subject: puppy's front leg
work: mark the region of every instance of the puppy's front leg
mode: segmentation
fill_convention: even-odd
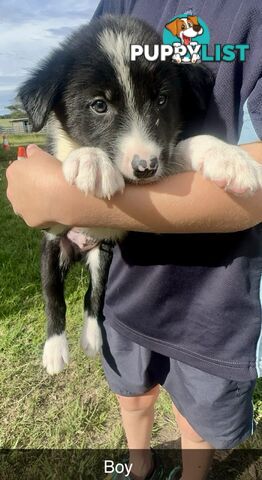
[[[212,136],[206,135],[199,135],[180,142],[176,148],[176,154],[180,164],[184,165],[184,170],[201,171],[204,176],[213,181],[222,188],[237,195],[243,195],[252,194],[262,187],[262,166],[257,162],[246,152],[238,146],[228,144]]]
[[[63,163],[63,172],[66,179],[70,184],[74,184],[82,191],[87,194],[91,194],[97,197],[110,199],[116,192],[123,191],[125,184],[124,178],[116,166],[114,166],[107,154],[99,148],[83,147],[72,151]]]
[[[98,148],[83,147],[75,150],[67,157],[63,164],[63,169],[64,175],[68,182],[76,185],[82,192],[93,195],[100,198],[106,198],[110,199],[116,192],[123,191],[125,184],[124,178],[116,166],[115,167],[105,152]],[[94,356],[101,350],[102,344],[102,340],[101,325],[103,317],[102,311],[103,307],[105,285],[107,280],[108,271],[111,260],[110,253],[103,252],[103,242],[97,247],[92,249],[87,255],[87,262],[90,272],[90,284],[87,292],[85,296],[84,307],[84,325],[81,337],[81,346],[88,356]],[[95,229],[93,229],[91,234],[96,235]],[[101,239],[101,231],[99,235]]]

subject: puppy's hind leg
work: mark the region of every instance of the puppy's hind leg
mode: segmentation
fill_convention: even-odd
[[[84,324],[81,336],[81,345],[84,351],[89,357],[93,357],[101,351],[102,343],[101,323],[103,320],[103,309],[105,289],[108,276],[108,272],[112,257],[113,242],[103,242],[100,245],[94,248],[87,254],[86,259],[87,265],[89,266],[90,276],[89,286],[84,299]]]
[[[43,354],[43,365],[49,374],[56,374],[63,370],[64,366],[69,362],[68,346],[65,331],[66,318],[65,320],[66,306],[64,296],[64,280],[70,264],[70,258],[66,256],[63,257],[63,252],[60,247],[60,238],[50,240],[44,237],[42,246],[41,265],[41,275],[42,287],[45,304],[45,309],[47,320],[47,339],[45,343]]]

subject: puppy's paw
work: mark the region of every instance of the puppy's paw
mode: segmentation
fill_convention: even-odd
[[[253,195],[258,189],[262,188],[262,166],[250,157],[247,152],[238,147],[229,146],[221,150],[220,148],[212,149],[207,152],[202,168],[203,175],[213,181],[226,190],[237,195]]]
[[[109,199],[116,193],[124,190],[125,183],[122,175],[120,172],[112,163],[105,152],[100,149],[96,148],[83,147],[75,150],[69,155],[63,163],[63,172],[66,179],[70,184],[74,184],[82,191],[87,194],[91,194],[100,198],[107,198]]]
[[[81,336],[81,345],[83,349],[87,356],[92,357],[96,356],[101,351],[102,345],[102,337],[101,330],[99,326],[96,318],[90,316],[86,316],[85,324],[84,325]]]
[[[201,171],[205,177],[215,182],[220,187],[228,191],[237,195],[251,195],[262,187],[262,166],[250,157],[250,155],[238,146],[230,145],[214,137],[204,135],[194,137],[181,142],[180,141],[178,153],[182,154],[188,167],[196,171]]]
[[[62,335],[54,335],[48,339],[45,343],[43,354],[43,365],[47,371],[51,375],[56,374],[61,372],[65,366],[65,365],[69,363],[69,354],[67,341],[65,333],[60,334]]]

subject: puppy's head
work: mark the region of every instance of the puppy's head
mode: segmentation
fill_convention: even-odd
[[[204,114],[207,102],[212,86],[211,80],[204,67],[187,65],[182,67],[170,62],[155,61],[150,62],[141,57],[134,62],[130,62],[130,44],[161,44],[161,39],[152,28],[140,20],[123,16],[119,17],[107,16],[82,27],[74,34],[42,64],[19,90],[19,95],[32,123],[34,130],[39,131],[46,123],[51,112],[59,121],[62,128],[76,145],[101,148],[118,167],[128,181],[152,181],[174,170],[174,149],[178,140],[184,135],[186,126],[198,123]]]

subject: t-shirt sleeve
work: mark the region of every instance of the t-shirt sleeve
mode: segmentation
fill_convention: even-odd
[[[259,78],[253,90],[248,98],[244,104],[243,111],[243,122],[239,140],[239,144],[251,143],[256,142],[262,140],[262,78]]]
[[[120,0],[101,0],[94,14],[93,18],[97,18],[103,15],[108,14],[121,14],[125,13],[125,3],[127,2]]]

